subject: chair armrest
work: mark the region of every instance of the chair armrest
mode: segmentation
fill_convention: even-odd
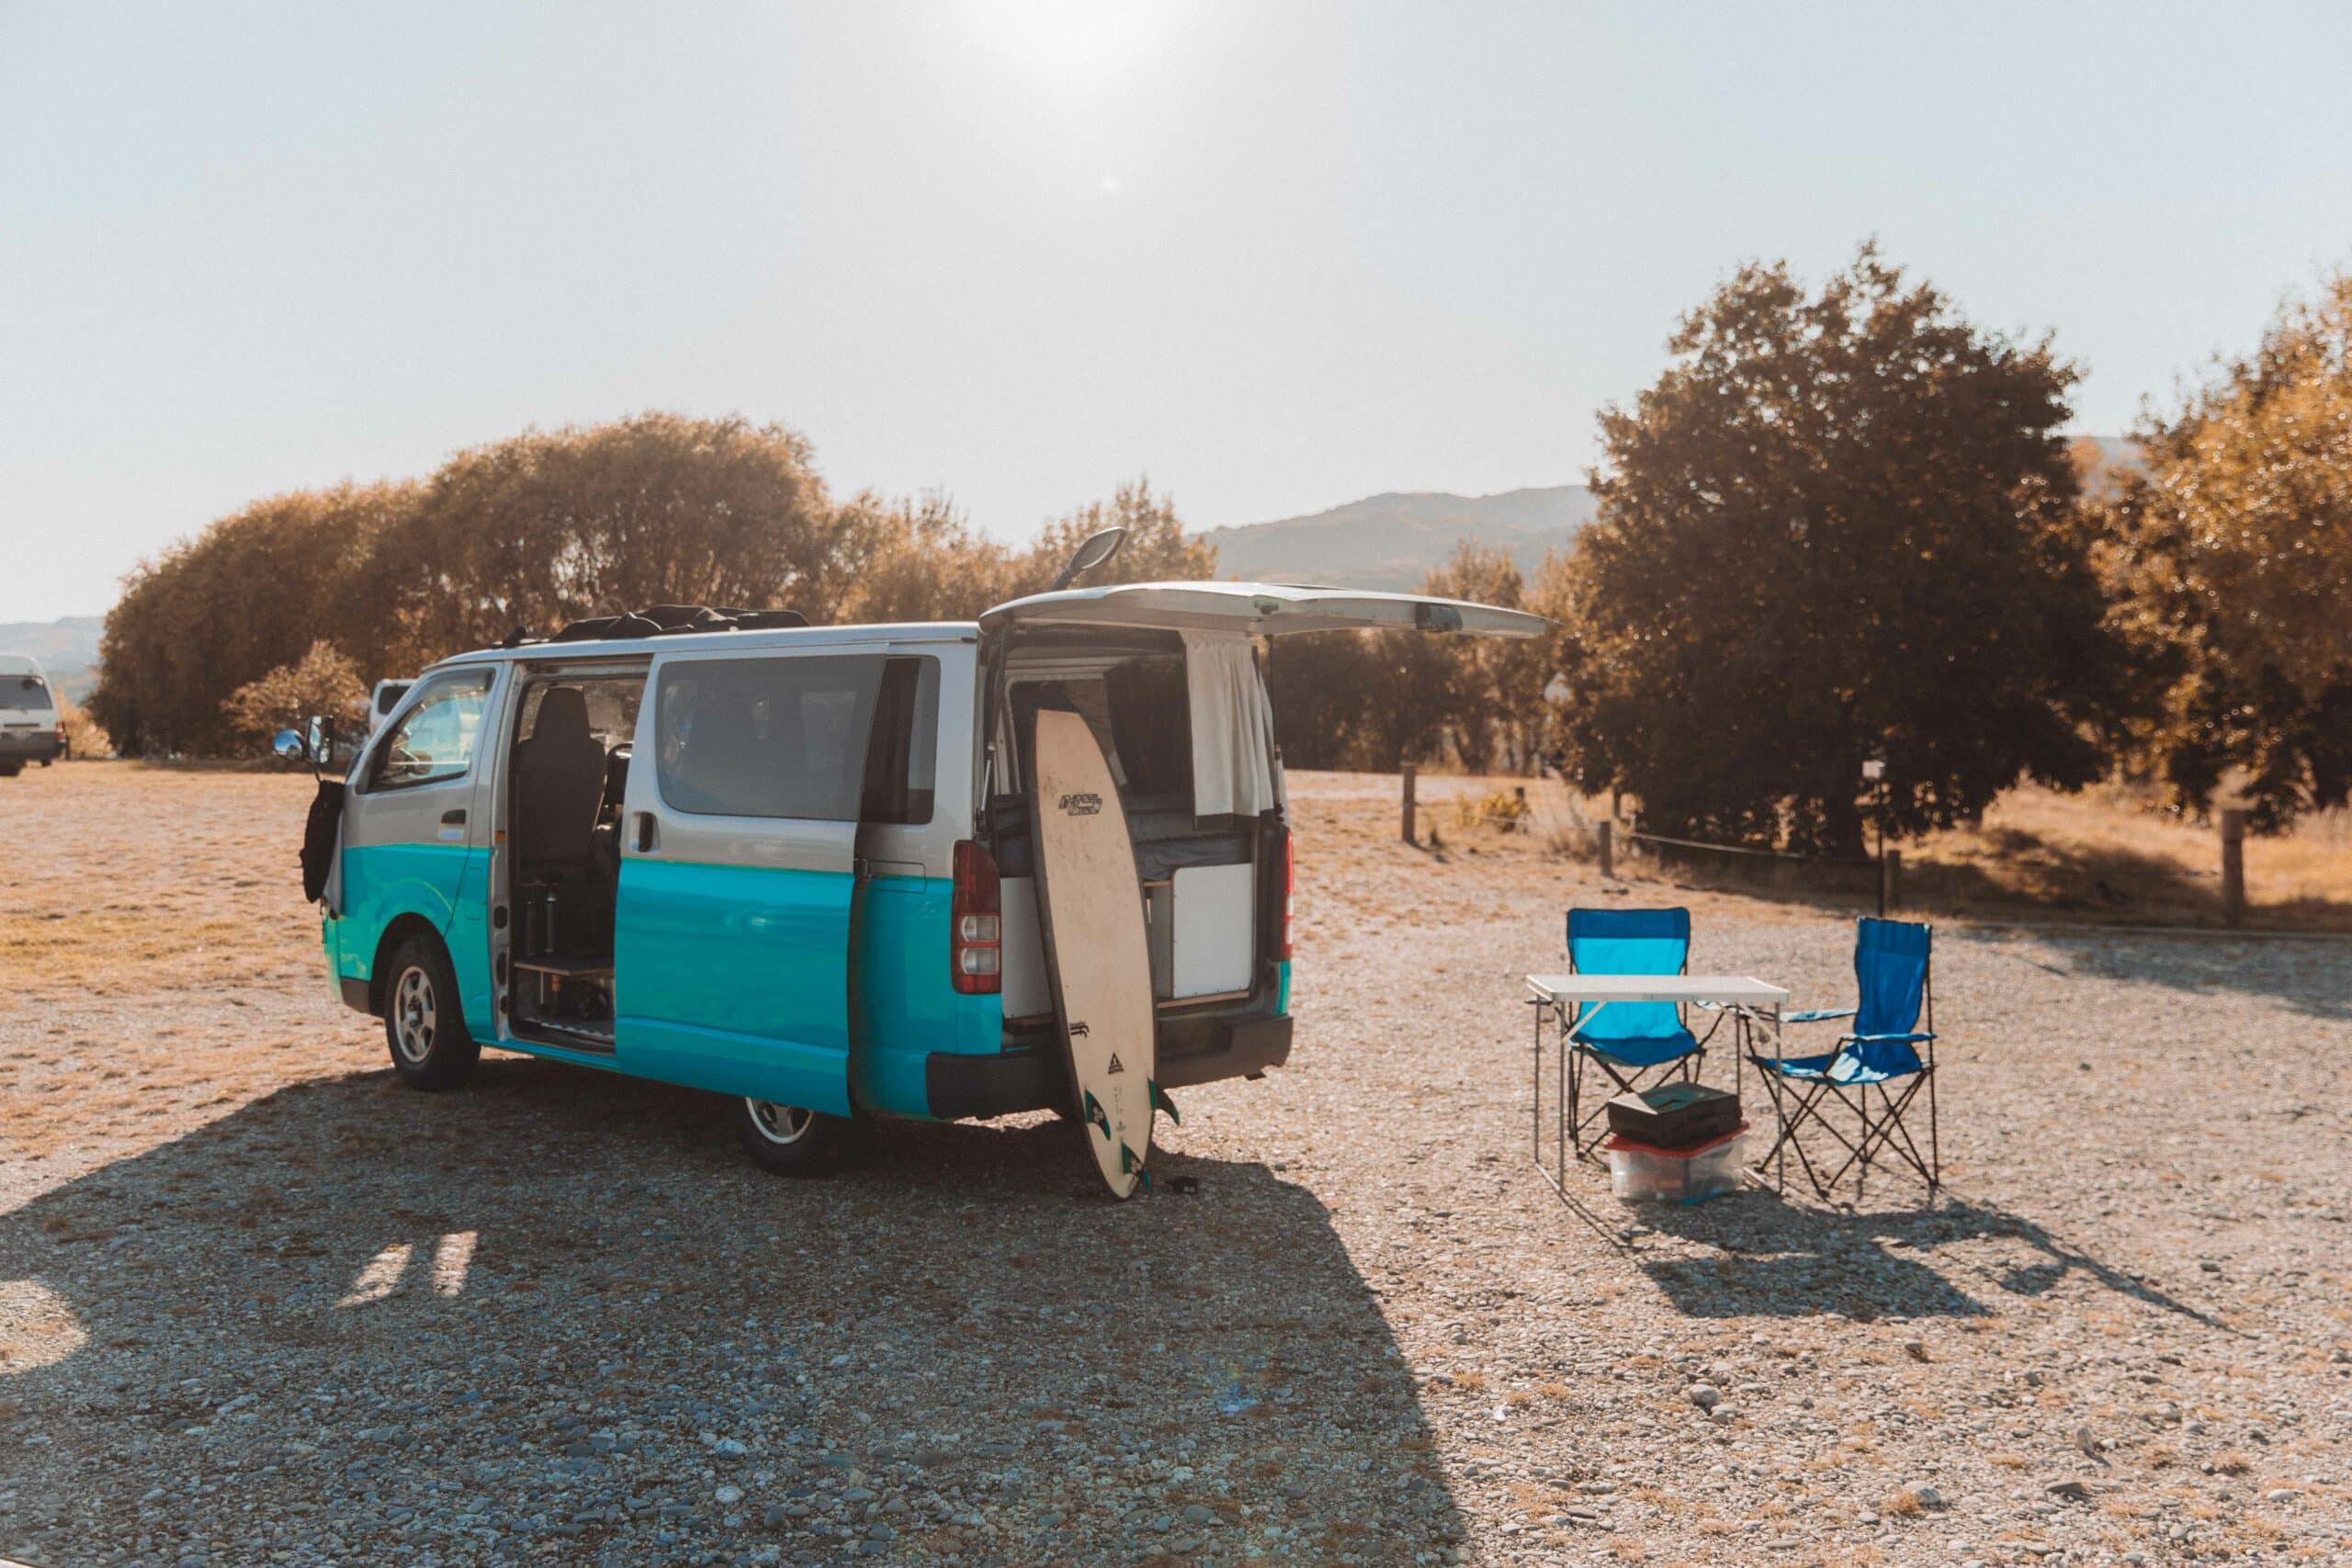
[[[1811,1010],[1784,1013],[1780,1021],[1785,1024],[1807,1023],[1849,1018],[1857,1015],[1859,1009],[1830,1009],[1826,1010]]]
[[[1937,1036],[1931,1032],[1850,1034],[1841,1037],[1841,1043],[1900,1042],[1910,1043],[1920,1043],[1933,1041]]]

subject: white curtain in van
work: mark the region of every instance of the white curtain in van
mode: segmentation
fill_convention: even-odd
[[[1252,644],[1246,636],[1184,632],[1195,815],[1256,815],[1278,805],[1272,768],[1272,729],[1269,702],[1254,661]]]

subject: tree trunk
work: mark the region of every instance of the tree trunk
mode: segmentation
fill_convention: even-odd
[[[1866,854],[1864,835],[1865,818],[1861,807],[1851,795],[1839,792],[1831,794],[1822,803],[1821,817],[1826,842],[1822,846],[1824,852],[1833,856],[1853,858]]]

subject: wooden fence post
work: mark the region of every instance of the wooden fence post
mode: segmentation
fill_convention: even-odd
[[[1416,764],[1406,762],[1401,765],[1401,834],[1403,840],[1408,843],[1416,843]]]
[[[2240,809],[2224,809],[2221,814],[2222,891],[2225,924],[2233,927],[2242,924],[2245,912],[2245,894],[2243,861],[2243,845],[2247,813]]]
[[[1600,876],[1605,880],[1613,879],[1613,823],[1603,819],[1596,828],[1600,871]]]
[[[1880,915],[1883,915],[1899,905],[1902,867],[1902,852],[1898,850],[1883,850],[1880,858]]]

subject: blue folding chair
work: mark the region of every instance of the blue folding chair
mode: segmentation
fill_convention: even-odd
[[[1858,1008],[1791,1012],[1782,1021],[1794,1025],[1851,1018],[1853,1024],[1830,1052],[1796,1057],[1749,1054],[1776,1111],[1781,1131],[1765,1161],[1776,1159],[1783,1189],[1787,1154],[1792,1147],[1817,1195],[1825,1198],[1849,1169],[1856,1170],[1859,1199],[1873,1157],[1884,1152],[1910,1167],[1935,1193],[1940,1174],[1935,1084],[1930,966],[1932,928],[1926,924],[1864,918],[1859,921],[1854,962],[1860,999]],[[1810,1124],[1846,1150],[1846,1158],[1825,1179],[1798,1134]],[[1905,1114],[1925,1089],[1930,1147],[1924,1156],[1905,1124]],[[1833,1101],[1855,1114],[1860,1131],[1850,1141],[1826,1113]],[[1871,1091],[1876,1090],[1879,1110],[1871,1112]]]
[[[1669,1080],[1679,1067],[1682,1078],[1694,1078],[1704,1054],[1704,1042],[1688,1028],[1679,1003],[1615,1001],[1581,1003],[1566,1030],[1570,1058],[1566,1100],[1570,1145],[1581,1157],[1586,1152],[1583,1131],[1604,1114],[1607,1095],[1601,1096],[1589,1111],[1582,1111],[1582,1079],[1588,1060],[1616,1084],[1615,1093],[1636,1091],[1646,1075],[1653,1085]],[[1566,916],[1566,937],[1572,970],[1584,975],[1671,976],[1686,973],[1690,931],[1689,910],[1679,908],[1657,909],[1571,909]]]

